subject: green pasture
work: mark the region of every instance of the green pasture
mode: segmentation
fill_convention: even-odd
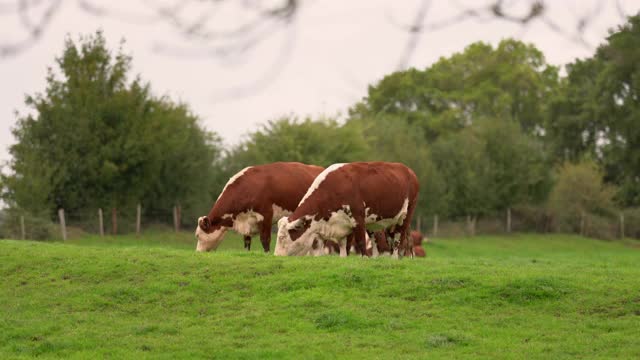
[[[149,232],[142,236],[84,237],[61,243],[0,240],[0,359],[29,358],[115,358],[324,359],[347,358],[377,359],[496,358],[537,359],[575,358],[640,359],[640,248],[637,242],[606,242],[571,236],[516,235],[509,237],[482,237],[433,240],[426,245],[427,258],[414,259],[314,257],[282,258],[262,253],[259,241],[254,241],[251,253],[244,252],[239,236],[229,236],[217,253],[194,253],[195,239],[192,233]]]

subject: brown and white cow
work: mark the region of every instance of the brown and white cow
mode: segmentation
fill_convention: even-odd
[[[329,240],[340,244],[341,257],[346,255],[347,238],[353,233],[357,251],[364,255],[366,250],[366,231],[378,231],[384,229],[392,235],[395,257],[411,250],[405,248],[407,243],[408,229],[417,201],[419,186],[415,173],[408,167],[399,163],[377,162],[358,162],[345,164],[335,164],[324,170],[315,180],[293,213],[288,217],[283,217],[278,223],[278,234],[275,255],[308,255],[316,242]]]
[[[410,232],[410,237],[412,240],[414,256],[419,257],[425,257],[426,255],[424,248],[422,246],[422,242],[424,237],[422,233],[416,230],[414,230]]]
[[[206,251],[215,250],[221,242],[226,231],[231,228],[240,234],[244,236],[245,249],[250,250],[251,236],[259,234],[265,252],[270,252],[271,228],[273,223],[294,210],[316,176],[325,169],[321,167],[294,162],[278,162],[270,164],[247,167],[236,174],[229,179],[208,215],[199,218],[195,234],[198,240],[197,251]]]

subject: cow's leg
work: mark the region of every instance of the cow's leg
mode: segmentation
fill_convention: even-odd
[[[409,237],[410,226],[413,214],[415,210],[415,203],[409,205],[408,209],[407,214],[403,222],[399,227],[400,237],[400,247],[399,251],[401,255],[414,257],[413,246],[413,240]]]
[[[260,226],[260,239],[265,253],[271,252],[270,251],[271,234],[272,218],[273,215],[272,211],[268,211],[263,215],[264,217]]]
[[[346,257],[348,256],[349,238],[345,238],[347,239],[342,239],[339,243],[340,253],[340,257]]]
[[[397,259],[400,257],[400,251],[401,245],[400,247],[401,239],[400,234],[396,231],[395,231],[391,233],[391,237],[390,238],[392,243],[391,247],[392,251],[392,258]]]
[[[251,236],[247,235],[246,235],[244,237],[244,248],[248,251],[250,251],[251,241]]]
[[[356,225],[353,230],[353,234],[356,247],[356,251],[360,253],[362,256],[366,256],[366,232],[364,224],[364,217],[355,217]]]
[[[346,255],[344,256],[348,256],[350,254],[351,250],[351,248],[355,246],[354,234],[353,232],[347,236],[346,239],[346,244],[345,249]]]

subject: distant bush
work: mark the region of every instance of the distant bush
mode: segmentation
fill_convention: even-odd
[[[55,238],[60,227],[45,217],[41,216],[37,216],[30,214],[26,214],[16,210],[9,210],[2,213],[2,220],[0,220],[0,234],[2,238],[21,239],[21,224],[20,219],[21,215],[24,216],[25,230],[25,238],[29,240],[51,240]]]
[[[548,209],[543,206],[529,205],[525,204],[523,205],[518,205],[513,207],[511,211],[512,217],[512,230],[518,232],[551,232],[552,219]]]
[[[625,237],[640,239],[640,208],[630,208],[623,211],[625,223]]]
[[[555,231],[579,233],[584,219],[585,226],[591,229],[591,234],[599,234],[593,237],[611,238],[615,236],[604,235],[602,227],[613,220],[616,212],[613,200],[615,189],[603,183],[603,174],[594,162],[586,160],[576,164],[566,163],[559,169],[555,185],[552,190],[548,203],[549,209],[553,217],[553,226]],[[589,222],[598,225],[589,227]]]

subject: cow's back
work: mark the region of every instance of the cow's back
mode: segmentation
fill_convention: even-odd
[[[395,216],[398,209],[403,207],[405,201],[412,202],[417,198],[418,190],[418,182],[415,173],[403,164],[399,163],[379,162],[354,162],[356,163],[336,164],[326,169],[324,173],[319,176],[314,183],[290,219],[295,220],[302,216],[314,214],[320,214],[325,217],[344,205],[348,205],[353,209],[362,205],[376,210],[380,216]],[[388,210],[388,213],[380,210]],[[319,183],[318,179],[323,179]]]
[[[255,207],[275,205],[283,209],[294,210],[302,197],[314,179],[323,169],[322,167],[294,162],[278,162],[270,164],[253,166],[244,169],[242,175],[226,186],[216,202],[212,211],[215,215],[222,216],[226,213],[238,213],[248,209],[259,210]]]
[[[368,208],[382,209],[389,208],[393,211],[402,206],[405,201],[411,202],[416,199],[418,192],[418,182],[415,173],[405,165],[400,163],[374,162],[370,163],[358,163],[354,164],[354,174],[359,180],[355,182],[360,195]],[[382,216],[394,215],[394,213],[387,214],[378,214]]]

